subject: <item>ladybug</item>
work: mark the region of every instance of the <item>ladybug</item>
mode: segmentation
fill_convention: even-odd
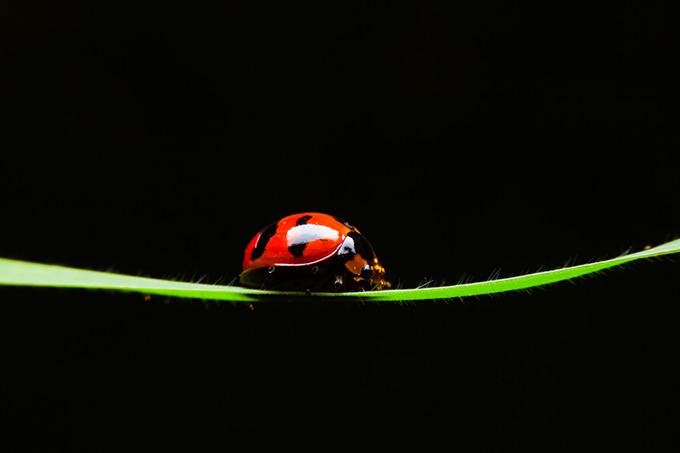
[[[380,290],[392,286],[384,278],[385,272],[370,244],[358,230],[348,223],[336,217],[320,213],[310,212],[290,215],[262,229],[250,242],[246,248],[243,263],[243,270],[238,278],[240,285],[246,287],[270,290],[297,291],[347,291]]]

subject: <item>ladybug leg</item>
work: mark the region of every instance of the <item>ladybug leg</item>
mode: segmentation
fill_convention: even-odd
[[[337,289],[339,289],[343,287],[343,279],[342,275],[336,273],[334,283],[334,287]]]
[[[269,266],[267,269],[267,275],[263,281],[260,288],[264,290],[268,289],[267,284],[269,281],[270,277],[274,272],[276,270],[275,266]]]
[[[316,275],[319,271],[319,267],[315,265],[311,267],[310,272],[312,275]],[[305,291],[306,296],[311,294],[311,290],[312,289],[308,288]]]

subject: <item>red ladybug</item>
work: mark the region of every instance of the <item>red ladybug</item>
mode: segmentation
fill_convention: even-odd
[[[242,272],[239,276],[239,281],[242,286],[262,289],[292,291],[346,291],[379,290],[392,286],[384,278],[385,272],[368,241],[360,234],[358,230],[346,222],[333,216],[319,213],[301,213],[285,217],[261,230],[250,242],[246,248]]]

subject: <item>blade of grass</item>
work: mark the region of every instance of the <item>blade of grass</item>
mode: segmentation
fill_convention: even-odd
[[[594,274],[603,270],[620,266],[637,260],[653,258],[680,252],[680,238],[653,248],[630,254],[585,264],[571,266],[519,276],[451,286],[436,287],[419,289],[417,295],[411,290],[398,290],[390,291],[388,295],[381,292],[373,292],[361,298],[377,301],[388,301],[400,298],[401,301],[427,299],[443,299],[492,294],[533,288]]]
[[[221,300],[239,302],[252,302],[270,300],[274,298],[299,298],[312,299],[318,297],[335,299],[392,302],[460,298],[527,289],[576,278],[625,264],[636,260],[647,259],[680,252],[680,238],[653,248],[605,260],[519,276],[457,285],[415,289],[400,289],[370,292],[340,293],[315,293],[310,296],[303,293],[266,291],[231,286],[200,284],[132,276],[5,259],[0,258],[0,285],[75,288],[125,291],[138,293],[210,300]]]
[[[221,300],[249,302],[259,300],[261,296],[267,293],[234,286],[209,285],[125,275],[28,262],[0,258],[0,285],[51,287],[109,290],[115,290],[157,295],[214,300]]]

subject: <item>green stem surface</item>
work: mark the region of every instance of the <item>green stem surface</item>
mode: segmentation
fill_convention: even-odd
[[[125,275],[13,260],[0,258],[0,285],[49,287],[114,290],[175,297],[242,302],[256,302],[282,298],[312,300],[320,298],[326,299],[395,302],[458,298],[529,289],[591,274],[641,259],[647,259],[680,252],[680,238],[649,249],[600,261],[518,276],[456,285],[413,289],[399,289],[367,292],[323,293],[306,294],[302,293],[267,291],[230,286],[183,282]]]

